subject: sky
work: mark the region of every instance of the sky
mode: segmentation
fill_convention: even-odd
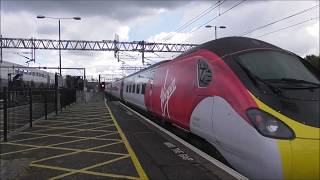
[[[52,17],[81,17],[80,21],[66,19],[61,21],[61,39],[80,40],[113,40],[118,33],[120,41],[139,41],[177,43],[187,43],[200,44],[214,39],[214,28],[205,28],[206,25],[223,26],[227,28],[217,30],[218,38],[233,36],[245,36],[259,39],[268,42],[295,53],[302,57],[311,54],[319,55],[319,1],[297,0],[285,1],[219,0],[206,1],[202,0],[193,1],[189,0],[121,0],[115,1],[88,0],[0,0],[1,4],[0,12],[1,16],[0,30],[3,37],[58,39],[58,21],[53,19],[36,19],[37,14]],[[101,76],[107,78],[130,74],[133,71],[123,71],[120,67],[142,67],[141,56],[140,52],[125,52],[120,54],[121,63],[114,58],[113,52],[67,51],[62,51],[62,67],[84,67],[91,78],[97,78],[98,74],[104,74]],[[59,63],[58,51],[48,50],[36,50],[36,63],[30,63],[29,66],[52,66],[57,67]],[[26,59],[16,54],[29,52],[31,50],[3,49],[3,60],[25,65]],[[171,59],[180,53],[146,53],[146,62],[152,64],[162,60]],[[63,70],[62,74],[81,75],[81,71],[74,70],[70,71]]]

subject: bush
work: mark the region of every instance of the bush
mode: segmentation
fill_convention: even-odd
[[[309,62],[316,68],[320,71],[320,56],[312,55],[308,55],[303,59],[305,59]]]

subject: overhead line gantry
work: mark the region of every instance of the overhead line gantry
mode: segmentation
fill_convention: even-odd
[[[197,44],[187,44],[165,43],[160,43],[140,41],[127,42],[123,42],[115,40],[90,41],[86,40],[65,40],[43,39],[29,38],[31,39],[23,38],[10,38],[2,37],[0,42],[1,48],[30,49],[58,50],[60,45],[61,50],[72,50],[95,51],[115,51],[115,56],[116,58],[119,51],[129,51],[133,52],[136,51],[142,53],[142,59],[144,64],[144,52],[184,52],[192,48],[197,46]]]
[[[155,52],[183,52],[189,49],[197,46],[197,44],[186,44],[164,43],[158,43],[141,41],[125,42],[109,40],[98,41],[76,40],[61,40],[60,45],[62,50],[77,50],[100,51],[134,51]],[[1,47],[4,48],[27,49],[33,49],[58,50],[59,48],[59,40],[47,39],[38,39],[32,38],[34,39],[16,38],[1,38]]]

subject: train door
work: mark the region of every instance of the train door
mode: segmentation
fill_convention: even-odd
[[[123,92],[124,82],[122,79],[120,86],[120,99],[123,100]]]
[[[145,99],[145,103],[146,107],[149,112],[154,112],[153,109],[153,102],[152,102],[153,100],[152,95],[153,97],[154,76],[155,70],[150,70],[147,74],[148,82],[146,84],[144,97]]]

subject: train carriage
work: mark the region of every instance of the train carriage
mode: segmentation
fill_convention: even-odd
[[[130,103],[159,117],[177,125],[203,138],[213,145],[236,170],[253,179],[319,179],[320,139],[320,81],[319,72],[315,71],[306,61],[292,53],[260,40],[242,37],[228,37],[206,43],[185,53],[173,60],[160,63],[113,83],[111,90],[111,94],[126,102]]]
[[[55,80],[54,75],[55,77],[54,73],[50,73],[45,71],[33,68],[30,68],[10,62],[4,61],[0,63],[0,73],[1,71],[0,78],[0,88],[7,87],[9,82],[13,82],[18,79],[22,79],[20,80],[23,81],[24,85],[29,87],[32,86],[36,87],[43,86],[48,86],[53,85]],[[17,88],[22,88],[20,87],[14,87]]]

